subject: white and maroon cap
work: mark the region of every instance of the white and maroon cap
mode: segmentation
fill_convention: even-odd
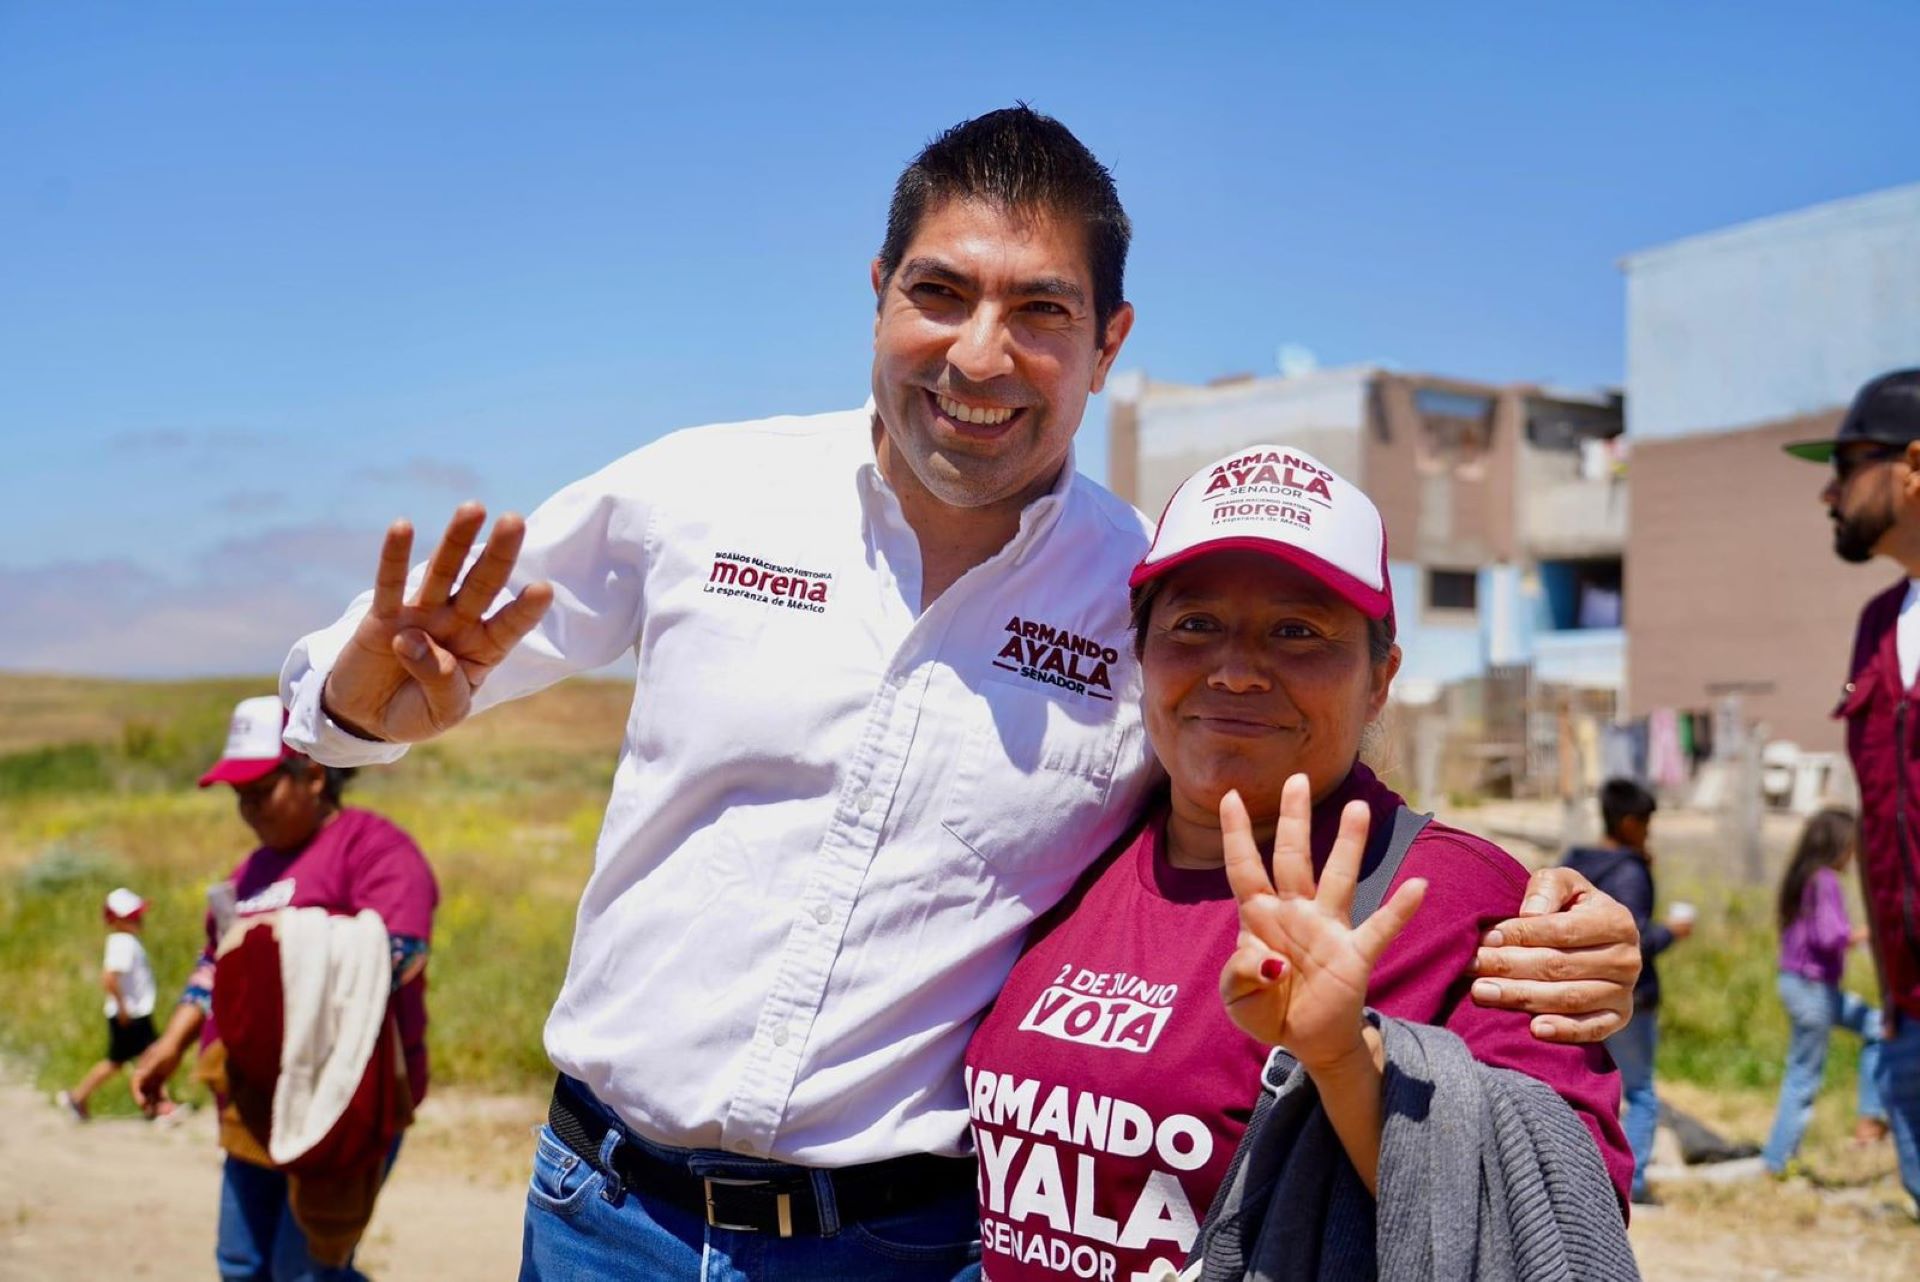
[[[128,887],[120,887],[109,892],[104,901],[104,913],[112,919],[125,920],[133,918],[144,912],[148,906],[146,900]]]
[[[286,760],[297,755],[281,741],[288,715],[277,696],[267,695],[242,700],[234,709],[225,748],[220,759],[199,778],[199,786],[205,788],[216,783],[245,784],[262,778]]]
[[[1276,557],[1311,574],[1373,620],[1393,614],[1384,525],[1377,508],[1361,490],[1304,452],[1281,445],[1249,446],[1195,472],[1175,491],[1164,510],[1150,548],[1129,578],[1134,588],[1200,556],[1223,550],[1250,550]]]

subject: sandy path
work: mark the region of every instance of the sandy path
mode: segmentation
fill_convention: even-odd
[[[209,1114],[202,1113],[173,1130],[124,1119],[72,1125],[39,1094],[8,1078],[0,1088],[0,1282],[43,1282],[100,1276],[203,1282],[211,1277],[220,1162]],[[1856,1160],[1844,1187],[1828,1191],[1761,1180],[1721,1186],[1684,1179],[1661,1186],[1669,1206],[1636,1218],[1632,1235],[1648,1282],[1693,1282],[1698,1279],[1804,1279],[1813,1282],[1910,1282],[1920,1275],[1920,1229],[1902,1210],[1889,1151]],[[542,1099],[444,1094],[429,1100],[388,1185],[358,1259],[363,1269],[385,1282],[513,1278],[516,1271],[531,1127],[544,1112]]]
[[[70,1122],[40,1095],[9,1079],[0,1092],[0,1269],[2,1282],[54,1282],[86,1276],[202,1282],[215,1276],[213,1257],[221,1160],[209,1112],[170,1130],[135,1120],[102,1119],[83,1126]],[[357,1262],[373,1277],[388,1280],[506,1279],[517,1269],[529,1129],[543,1112],[540,1100],[430,1099],[380,1201]]]

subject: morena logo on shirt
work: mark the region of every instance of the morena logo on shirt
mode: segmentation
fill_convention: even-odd
[[[1108,701],[1113,699],[1110,669],[1120,658],[1116,649],[1061,627],[1013,615],[1002,630],[1009,635],[993,661],[995,667],[1034,682],[1077,694]]]
[[[826,611],[833,575],[828,572],[770,563],[754,556],[731,552],[714,553],[708,580],[703,590],[707,593],[744,598],[760,603],[806,612],[820,614]]]
[[[1057,978],[1042,990],[1018,1026],[1021,1031],[1030,1031],[1077,1044],[1143,1053],[1150,1050],[1166,1026],[1179,991],[1177,983],[1154,984],[1128,972],[1095,972],[1069,963],[1063,965]]]
[[[1312,496],[1329,505],[1332,499],[1330,484],[1334,474],[1309,461],[1288,453],[1266,451],[1227,461],[1214,468],[1203,496],[1210,499],[1217,495],[1240,497],[1249,494],[1289,494],[1297,496]]]

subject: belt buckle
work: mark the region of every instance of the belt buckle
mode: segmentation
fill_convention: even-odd
[[[768,1185],[774,1182],[766,1179],[747,1179],[712,1177],[702,1177],[707,1226],[730,1231],[762,1232],[761,1226],[755,1225],[725,1223],[717,1220],[714,1199],[714,1185],[742,1187]],[[786,1238],[793,1236],[791,1205],[791,1194],[782,1192],[776,1195],[777,1228],[779,1237]]]

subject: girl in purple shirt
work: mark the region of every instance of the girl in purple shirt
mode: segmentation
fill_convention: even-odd
[[[1843,1027],[1863,1038],[1858,1074],[1858,1116],[1855,1143],[1874,1143],[1888,1134],[1888,1119],[1879,1097],[1877,1080],[1882,1027],[1879,1010],[1840,986],[1847,951],[1867,939],[1867,930],[1851,926],[1838,873],[1851,863],[1857,846],[1857,819],[1848,811],[1828,808],[1813,816],[1804,828],[1781,885],[1778,906],[1781,937],[1778,989],[1791,1024],[1790,1045],[1776,1116],[1763,1156],[1770,1171],[1782,1174],[1797,1151],[1818,1095],[1832,1028]]]

